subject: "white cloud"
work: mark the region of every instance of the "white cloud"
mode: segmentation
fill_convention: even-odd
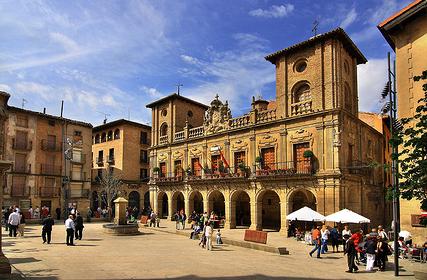
[[[183,61],[187,63],[196,65],[200,63],[198,59],[194,57],[187,55],[182,55],[180,56]]]
[[[359,110],[362,111],[375,112],[379,113],[381,106],[381,93],[384,86],[388,78],[387,73],[387,59],[371,59],[365,64],[359,65],[357,70],[358,72],[358,82],[359,104]]]
[[[356,8],[352,8],[348,13],[344,19],[342,21],[340,25],[341,27],[345,29],[349,26],[355,21],[357,17],[357,13],[355,9]]]
[[[4,84],[0,84],[0,91],[4,91],[10,93],[11,91],[11,87],[8,85]]]
[[[50,34],[50,38],[54,41],[62,45],[65,50],[69,52],[74,52],[79,50],[79,47],[77,43],[73,40],[67,36],[61,33],[55,32],[51,32]]]
[[[164,96],[160,91],[155,88],[145,86],[141,86],[140,89],[142,91],[147,94],[148,94],[151,99],[158,99]]]
[[[272,6],[268,9],[261,9],[250,10],[249,15],[257,17],[274,18],[280,18],[285,17],[294,10],[294,5],[290,4],[279,5],[281,6],[274,5]]]

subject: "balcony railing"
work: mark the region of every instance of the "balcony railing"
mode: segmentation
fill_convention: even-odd
[[[257,115],[257,123],[263,123],[271,121],[276,119],[276,109],[274,109],[270,110],[260,111]]]
[[[31,173],[31,164],[16,165],[16,163],[14,167],[13,165],[12,172],[17,173]]]
[[[181,132],[176,132],[175,135],[175,139],[173,140],[177,141],[180,141],[185,139],[185,136],[184,131],[179,131]]]
[[[29,151],[32,150],[32,141],[25,141],[19,140],[14,138],[13,140],[12,138],[12,148],[15,150]]]
[[[247,126],[250,124],[250,115],[247,114],[245,115],[234,118],[230,120],[230,127],[233,128],[238,128],[242,127]]]
[[[90,190],[88,189],[72,189],[68,191],[68,193],[70,198],[88,198],[90,193]]]
[[[27,184],[12,184],[11,191],[11,196],[16,197],[23,197],[28,196],[28,192],[27,189],[30,188],[25,185]]]
[[[189,129],[188,134],[188,138],[195,138],[197,137],[204,136],[204,127],[202,126],[198,127],[197,127]]]
[[[61,166],[52,165],[46,164],[41,164],[41,174],[54,175],[61,175]]]
[[[74,164],[85,164],[86,162],[86,154],[72,154],[70,161]]]
[[[168,135],[167,135],[160,136],[160,140],[159,138],[160,144],[167,144],[168,142]]]
[[[107,163],[112,165],[115,164],[115,159],[114,155],[109,155],[107,158]]]
[[[255,165],[256,175],[257,177],[268,176],[289,176],[308,175],[312,175],[314,171],[312,161],[309,159],[305,160],[293,161],[270,163],[259,163]]]
[[[104,157],[97,157],[96,160],[96,164],[100,166],[104,165]]]
[[[165,174],[160,174],[153,177],[153,179],[157,182],[179,182],[183,180],[184,178],[184,172],[182,172],[182,174],[169,173]]]
[[[302,114],[309,113],[312,111],[312,101],[303,101],[301,102],[295,103],[291,105],[291,115],[298,115]]]
[[[208,169],[204,168],[204,177],[200,175],[201,172],[198,174],[191,172],[187,175],[189,181],[190,180],[199,180],[203,178],[204,179],[215,179],[238,178],[247,178],[251,176],[251,172],[250,167],[247,166],[243,167],[226,167],[225,166],[221,167]]]
[[[38,194],[40,197],[47,198],[54,197],[58,197],[60,193],[60,189],[57,187],[40,187],[39,190]]]
[[[55,152],[59,152],[62,150],[62,146],[60,142],[58,142],[48,141],[47,139],[43,139],[41,142],[41,149],[44,151]]]

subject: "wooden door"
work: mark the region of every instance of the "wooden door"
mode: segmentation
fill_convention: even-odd
[[[263,169],[268,170],[274,170],[275,168],[275,150],[272,146],[271,148],[265,148],[261,150],[261,155],[263,162]]]
[[[212,155],[211,158],[211,167],[213,172],[219,172],[219,165],[220,159],[220,155]]]
[[[192,158],[191,161],[191,165],[192,171],[194,176],[201,176],[201,166],[199,160],[199,158]]]
[[[309,171],[310,165],[310,161],[308,158],[304,158],[304,152],[309,149],[309,143],[301,143],[299,144],[294,144],[294,165],[297,173],[306,173]]]
[[[175,177],[182,177],[182,165],[181,160],[176,160],[174,163],[174,172]]]
[[[159,165],[160,171],[160,177],[165,177],[166,175],[167,170],[166,168],[166,164],[165,162],[161,162]]]

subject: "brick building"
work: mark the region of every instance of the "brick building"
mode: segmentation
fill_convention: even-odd
[[[373,161],[383,164],[383,147],[382,134],[358,118],[357,66],[367,60],[343,30],[339,28],[312,38],[266,56],[266,60],[276,66],[276,100],[270,101],[253,99],[251,110],[242,116],[232,117],[227,101],[223,102],[216,95],[209,107],[179,95],[174,94],[147,105],[152,111],[152,145],[150,149],[150,161],[153,169],[150,184],[150,195],[153,208],[162,216],[171,216],[177,210],[184,209],[187,214],[193,211],[214,211],[224,218],[226,229],[244,225],[254,229],[271,228],[286,232],[287,226],[286,215],[304,206],[308,206],[325,215],[348,208],[370,218],[374,225],[384,222],[383,206],[383,169],[369,167],[369,163]]]

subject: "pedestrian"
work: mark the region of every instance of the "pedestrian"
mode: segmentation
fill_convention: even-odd
[[[366,251],[367,262],[366,263],[366,271],[373,271],[373,269],[375,261],[375,256],[377,248],[377,236],[369,235],[366,242],[365,243],[364,247]]]
[[[206,249],[208,250],[212,250],[212,239],[213,229],[210,222],[209,222],[206,227],[205,231],[206,241]]]
[[[156,213],[156,226],[159,227],[160,222],[160,218],[158,213]]]
[[[317,226],[317,227],[313,229],[312,234],[312,239],[314,243],[314,247],[310,253],[309,254],[311,258],[312,256],[312,255],[316,250],[317,252],[317,258],[322,258],[320,257],[321,245],[321,239],[320,226]]]
[[[34,210],[34,217],[35,219],[39,219],[40,217],[40,210],[38,206],[36,206],[36,208]]]
[[[88,207],[87,210],[87,216],[86,214],[87,218],[87,222],[90,223],[91,221],[91,219],[93,215],[93,213],[90,207]]]
[[[184,211],[182,211],[181,220],[182,226],[182,230],[186,229],[185,228],[185,223],[187,219],[187,217]]]
[[[83,218],[80,214],[80,213],[77,212],[75,220],[75,239],[77,240],[81,240],[82,238],[82,234],[84,226],[83,223],[84,223]]]
[[[47,242],[49,245],[51,241],[51,236],[52,228],[54,224],[54,220],[52,219],[50,213],[42,222],[43,227],[42,228],[42,234],[43,244]],[[47,240],[46,238],[47,236]]]
[[[60,220],[61,214],[61,210],[58,206],[55,210],[56,215],[56,219],[59,220]]]
[[[349,230],[348,225],[345,225],[343,230],[342,233],[343,250],[345,253],[346,247],[345,249],[346,245],[347,241],[348,241],[352,234],[350,228]]]
[[[381,237],[383,242],[388,242],[388,235],[386,231],[384,229],[382,225],[379,225],[378,228],[378,236]]]
[[[178,210],[175,214],[175,215],[174,219],[175,217],[176,226],[176,230],[179,230],[180,228],[180,215]]]
[[[21,237],[24,237],[24,232],[26,223],[24,214],[23,213],[19,213],[20,217],[20,222],[18,226],[18,231]]]
[[[348,270],[345,272],[350,273],[356,272],[359,270],[355,263],[355,258],[357,254],[357,253],[353,237],[351,237],[347,242],[345,249],[344,255],[347,254],[347,256]]]
[[[12,237],[12,234],[15,238],[17,235],[17,229],[20,222],[20,218],[19,214],[15,211],[9,215],[8,221],[9,225],[9,236]]]
[[[329,235],[330,233],[327,226],[325,225],[322,226],[321,235],[321,246],[322,244],[321,250],[321,254],[325,254],[328,250],[327,244],[328,244]]]
[[[205,248],[206,242],[206,228],[208,223],[207,221],[204,225],[202,232],[201,238],[199,243],[199,247],[201,244],[202,248]]]
[[[362,251],[359,245],[363,240],[363,231],[361,228],[360,230],[353,234],[351,237],[353,241],[355,249],[356,249],[355,260],[356,258],[356,263],[359,264],[359,260],[358,253],[362,253]]]
[[[67,246],[74,246],[73,240],[74,238],[75,225],[73,220],[73,216],[71,215],[70,214],[68,218],[65,222],[66,234],[66,242]]]
[[[9,231],[8,230],[10,231],[9,218],[10,214],[12,213],[11,208],[10,206],[5,212],[4,216],[5,222],[5,231]]]
[[[216,244],[219,245],[224,243],[222,241],[220,229],[218,229],[216,235]]]
[[[378,261],[379,271],[385,271],[386,265],[387,255],[390,253],[389,249],[390,250],[386,241],[383,240],[381,236],[378,236],[377,249],[377,253]],[[397,250],[394,252],[397,253]]]
[[[154,227],[156,226],[156,222],[157,216],[155,212],[153,210],[150,215],[150,227]]]
[[[330,233],[330,238],[333,250],[333,252],[339,252],[339,234],[338,230],[335,225],[331,230]]]
[[[33,209],[31,205],[28,211],[29,213],[29,218],[32,219],[33,217]]]

